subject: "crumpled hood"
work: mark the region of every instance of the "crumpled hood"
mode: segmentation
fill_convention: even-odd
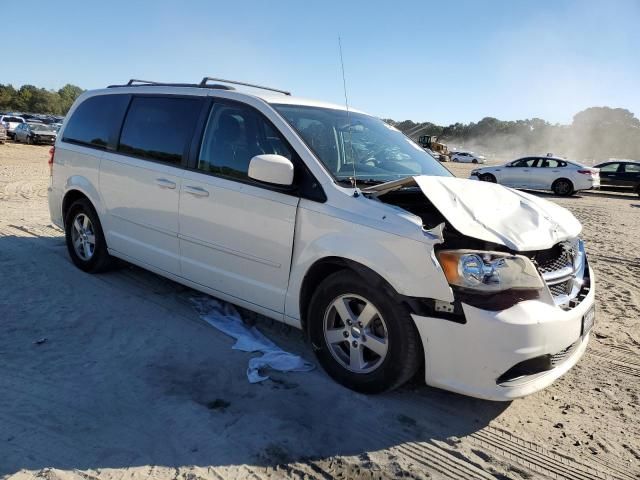
[[[391,183],[370,187],[370,191],[375,190],[380,194],[415,183],[452,226],[462,234],[475,238],[504,245],[515,251],[526,251],[547,249],[559,242],[579,235],[582,229],[580,222],[566,209],[538,197],[493,183],[449,177],[425,176],[416,176],[404,182],[393,182],[395,188],[380,188]]]

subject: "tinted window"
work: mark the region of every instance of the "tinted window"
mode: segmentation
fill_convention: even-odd
[[[633,164],[629,163],[624,165],[625,167],[625,172],[628,173],[640,173],[640,164]]]
[[[23,123],[25,121],[21,118],[15,117],[4,117],[2,121],[5,122],[19,123]]]
[[[71,117],[64,131],[63,141],[101,148],[106,148],[110,138],[118,131],[129,100],[128,95],[103,95],[89,98],[78,106]]]
[[[528,158],[530,159],[523,159],[516,161],[510,165],[513,167],[533,167],[537,160],[538,159],[532,158]]]
[[[205,171],[238,178],[246,178],[250,161],[253,156],[261,154],[278,154],[292,160],[292,153],[289,147],[280,135],[262,115],[251,108],[238,104],[214,104],[208,119],[198,160],[198,169]]]
[[[202,102],[201,98],[153,97],[135,97],[132,101],[123,126],[118,151],[124,153],[147,159],[176,164],[180,164],[187,147],[190,141],[199,115]]]
[[[600,171],[602,172],[606,172],[610,173],[613,172],[617,172],[619,165],[618,163],[611,163],[600,167]]]

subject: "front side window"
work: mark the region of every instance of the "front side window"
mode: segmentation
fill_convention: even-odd
[[[134,97],[129,108],[122,130],[118,152],[131,155],[145,159],[180,165],[191,140],[203,101],[199,98],[143,97]]]
[[[511,164],[512,167],[526,168],[530,168],[534,166],[536,164],[537,160],[538,159],[533,158],[530,158],[526,159],[521,159],[516,161]]]
[[[417,175],[451,176],[451,173],[423,149],[396,129],[376,118],[364,114],[334,109],[297,105],[275,104],[273,106],[297,132],[338,182],[349,184],[351,178],[368,183],[379,183]]]
[[[79,105],[73,113],[64,131],[63,141],[99,148],[106,148],[110,138],[114,136],[120,127],[122,118],[129,102],[129,95],[102,95],[89,98]]]
[[[230,103],[215,103],[210,113],[205,130],[197,166],[199,170],[236,178],[248,179],[248,169],[250,161],[254,156],[262,154],[278,154],[292,160],[293,156],[290,148],[281,136],[262,114],[251,108],[240,104]]]

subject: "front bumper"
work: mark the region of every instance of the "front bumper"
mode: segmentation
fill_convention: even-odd
[[[591,288],[587,296],[574,308],[566,310],[539,300],[525,300],[503,311],[489,311],[462,304],[467,323],[461,324],[438,318],[412,315],[421,337],[425,354],[425,381],[429,385],[488,400],[507,401],[534,393],[547,387],[576,364],[585,351],[588,341],[588,334],[581,338],[582,317],[594,304],[595,293],[593,272],[590,268]],[[569,354],[551,370],[518,378],[508,382],[498,383],[498,378],[518,363],[547,354],[554,355],[574,345]]]

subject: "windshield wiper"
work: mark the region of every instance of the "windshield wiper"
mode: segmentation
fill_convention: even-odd
[[[365,185],[369,186],[378,185],[386,182],[386,181],[371,179],[366,179],[356,178],[356,183],[359,185]],[[342,178],[336,178],[337,182],[349,184],[349,186],[353,186],[352,177],[344,177]]]

